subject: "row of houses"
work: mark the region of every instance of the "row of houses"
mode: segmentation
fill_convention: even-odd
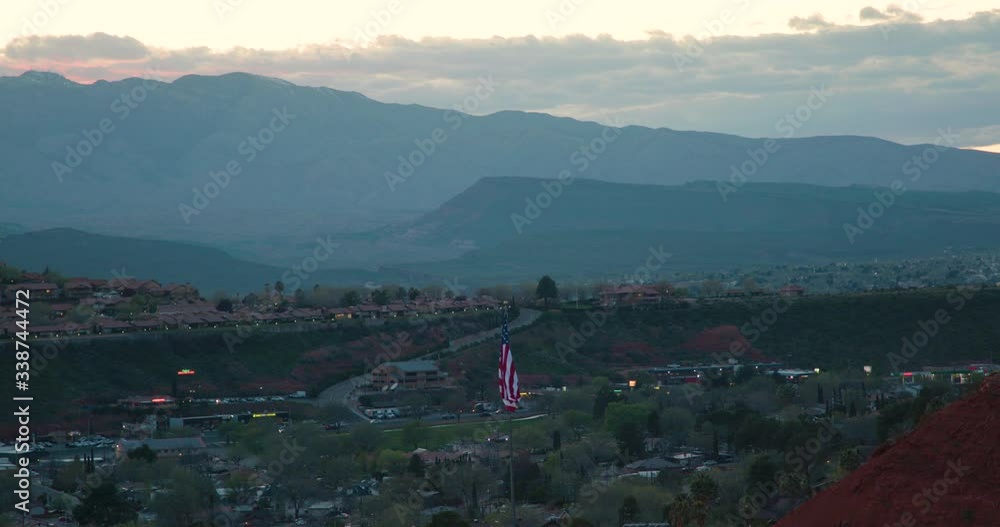
[[[56,283],[45,281],[41,275],[25,273],[20,282],[8,285],[4,288],[0,302],[11,303],[15,301],[16,291],[25,290],[29,292],[30,300],[79,300],[102,297],[116,294],[126,298],[140,294],[148,295],[153,298],[174,301],[196,300],[199,296],[198,290],[189,284],[178,284],[174,283],[162,285],[153,280],[127,279],[115,279],[111,280],[80,278],[65,279],[61,287]]]
[[[424,315],[454,313],[496,308],[501,304],[492,298],[478,298],[457,301],[448,299],[438,302],[420,302],[383,305],[363,305],[344,308],[294,308],[279,312],[260,312],[246,306],[233,312],[218,311],[213,305],[203,302],[187,302],[161,305],[155,314],[142,314],[131,320],[121,320],[114,318],[121,310],[122,296],[103,299],[86,299],[79,304],[88,304],[97,315],[85,323],[54,320],[52,324],[32,324],[30,334],[37,338],[116,334],[223,327],[244,325],[293,324],[307,322],[333,322],[350,319],[386,319]],[[0,312],[0,335],[7,337],[21,330],[15,325],[18,319],[12,307]],[[51,304],[53,316],[61,317],[74,308],[75,304]]]

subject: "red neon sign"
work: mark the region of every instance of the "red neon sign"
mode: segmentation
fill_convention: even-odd
[[[182,369],[177,372],[177,375],[193,375],[196,373],[195,370],[187,369]]]
[[[153,403],[162,403],[166,402],[166,399],[164,398],[155,398],[151,399],[152,404]]]

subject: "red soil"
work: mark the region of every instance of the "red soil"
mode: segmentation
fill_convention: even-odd
[[[822,492],[778,522],[776,527],[897,527],[901,526],[994,527],[1000,525],[1000,374],[988,377],[979,391],[971,397],[955,403],[925,418],[917,428],[891,445],[880,449],[867,463],[838,483]]]
[[[682,344],[680,348],[685,350],[696,351],[712,354],[717,354],[721,357],[728,358],[731,352],[737,358],[744,358],[756,361],[763,362],[769,360],[761,351],[754,348],[751,343],[747,340],[736,326],[726,325],[704,330],[693,338]],[[732,349],[742,350],[742,355],[733,353]],[[740,343],[738,348],[732,347],[734,342]]]

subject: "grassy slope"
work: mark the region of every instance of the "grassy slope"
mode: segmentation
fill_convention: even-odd
[[[985,289],[976,293],[959,308],[954,290],[942,289],[851,295],[804,297],[798,300],[755,340],[749,331],[744,335],[768,357],[781,361],[791,356],[792,364],[797,367],[844,368],[872,364],[878,373],[890,371],[889,353],[900,353],[903,340],[920,330],[919,322],[933,318],[936,310],[944,310],[950,319],[904,366],[911,370],[927,365],[990,359],[991,350],[1000,346],[1000,331],[994,322],[1000,315],[1000,289]],[[519,372],[523,374],[578,374],[605,375],[619,367],[671,362],[700,357],[710,359],[711,355],[680,349],[681,345],[705,329],[726,325],[742,327],[770,307],[773,300],[721,302],[708,306],[668,311],[621,313],[607,322],[575,352],[559,354],[557,343],[569,344],[574,328],[581,328],[588,319],[585,311],[548,312],[537,326],[511,337]],[[492,376],[490,355],[495,354],[495,346],[483,345],[468,351],[465,357],[453,359],[451,367],[455,370],[465,369],[473,386],[489,382]]]

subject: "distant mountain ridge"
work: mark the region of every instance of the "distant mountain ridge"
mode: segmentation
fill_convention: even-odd
[[[713,182],[697,182],[679,186],[620,184],[577,178],[519,231],[511,216],[521,215],[549,182],[532,178],[485,178],[433,211],[402,225],[328,239],[343,253],[356,248],[406,245],[426,258],[376,266],[317,270],[301,282],[308,287],[316,283],[357,286],[370,282],[420,286],[448,281],[466,286],[518,283],[549,274],[561,280],[619,280],[647,272],[650,278],[674,271],[700,271],[782,265],[824,265],[831,262],[937,256],[948,250],[1000,250],[1000,194],[985,192],[949,193],[910,191],[901,195],[852,241],[843,226],[859,224],[859,209],[870,210],[877,201],[872,188],[748,183],[723,200]],[[216,249],[184,243],[95,235],[71,229],[55,229],[7,236],[0,241],[0,261],[37,270],[46,266],[68,275],[110,277],[113,269],[159,280],[193,283],[203,290],[249,291],[284,278],[291,268],[247,262]],[[300,250],[298,264],[314,250],[316,240]]]
[[[184,243],[97,235],[73,229],[51,229],[3,237],[0,241],[0,261],[34,272],[47,267],[67,277],[83,277],[108,279],[130,277],[156,280],[161,283],[192,283],[206,296],[217,290],[245,293],[260,290],[266,282],[272,284],[280,280],[290,285],[289,295],[297,285],[306,288],[316,284],[357,286],[384,278],[399,282],[428,283],[432,278],[389,269],[367,270],[356,269],[320,270],[308,273],[236,259],[220,250]]]
[[[5,194],[0,220],[23,223],[30,229],[67,226],[119,235],[191,240],[235,250],[243,257],[266,260],[277,254],[294,256],[294,246],[319,235],[361,230],[406,220],[443,204],[476,181],[492,177],[553,178],[564,170],[580,177],[618,183],[674,185],[697,180],[729,180],[733,166],[741,167],[765,141],[722,134],[626,126],[613,135],[601,124],[511,110],[479,117],[415,105],[385,104],[353,92],[298,86],[281,80],[240,73],[212,76],[187,75],[169,83],[135,78],[81,85],[54,74],[29,72],[17,77],[0,77],[0,106],[6,126],[0,129],[0,183],[18,192]],[[827,186],[884,185],[905,177],[904,167],[926,151],[927,146],[904,146],[873,138],[846,136],[779,139],[780,148],[756,167],[748,182],[806,183]],[[909,188],[942,191],[1000,191],[1000,155],[946,148]],[[398,173],[402,157],[416,162],[411,175],[391,186],[385,174]],[[213,177],[231,166],[239,169],[224,187],[212,193]],[[210,196],[196,215],[184,218],[180,207],[197,205],[196,192]],[[58,179],[52,163],[68,165],[74,149],[81,160]],[[271,128],[276,112],[289,117],[280,131]],[[582,154],[602,137],[615,139]],[[405,251],[386,263],[406,261]]]

